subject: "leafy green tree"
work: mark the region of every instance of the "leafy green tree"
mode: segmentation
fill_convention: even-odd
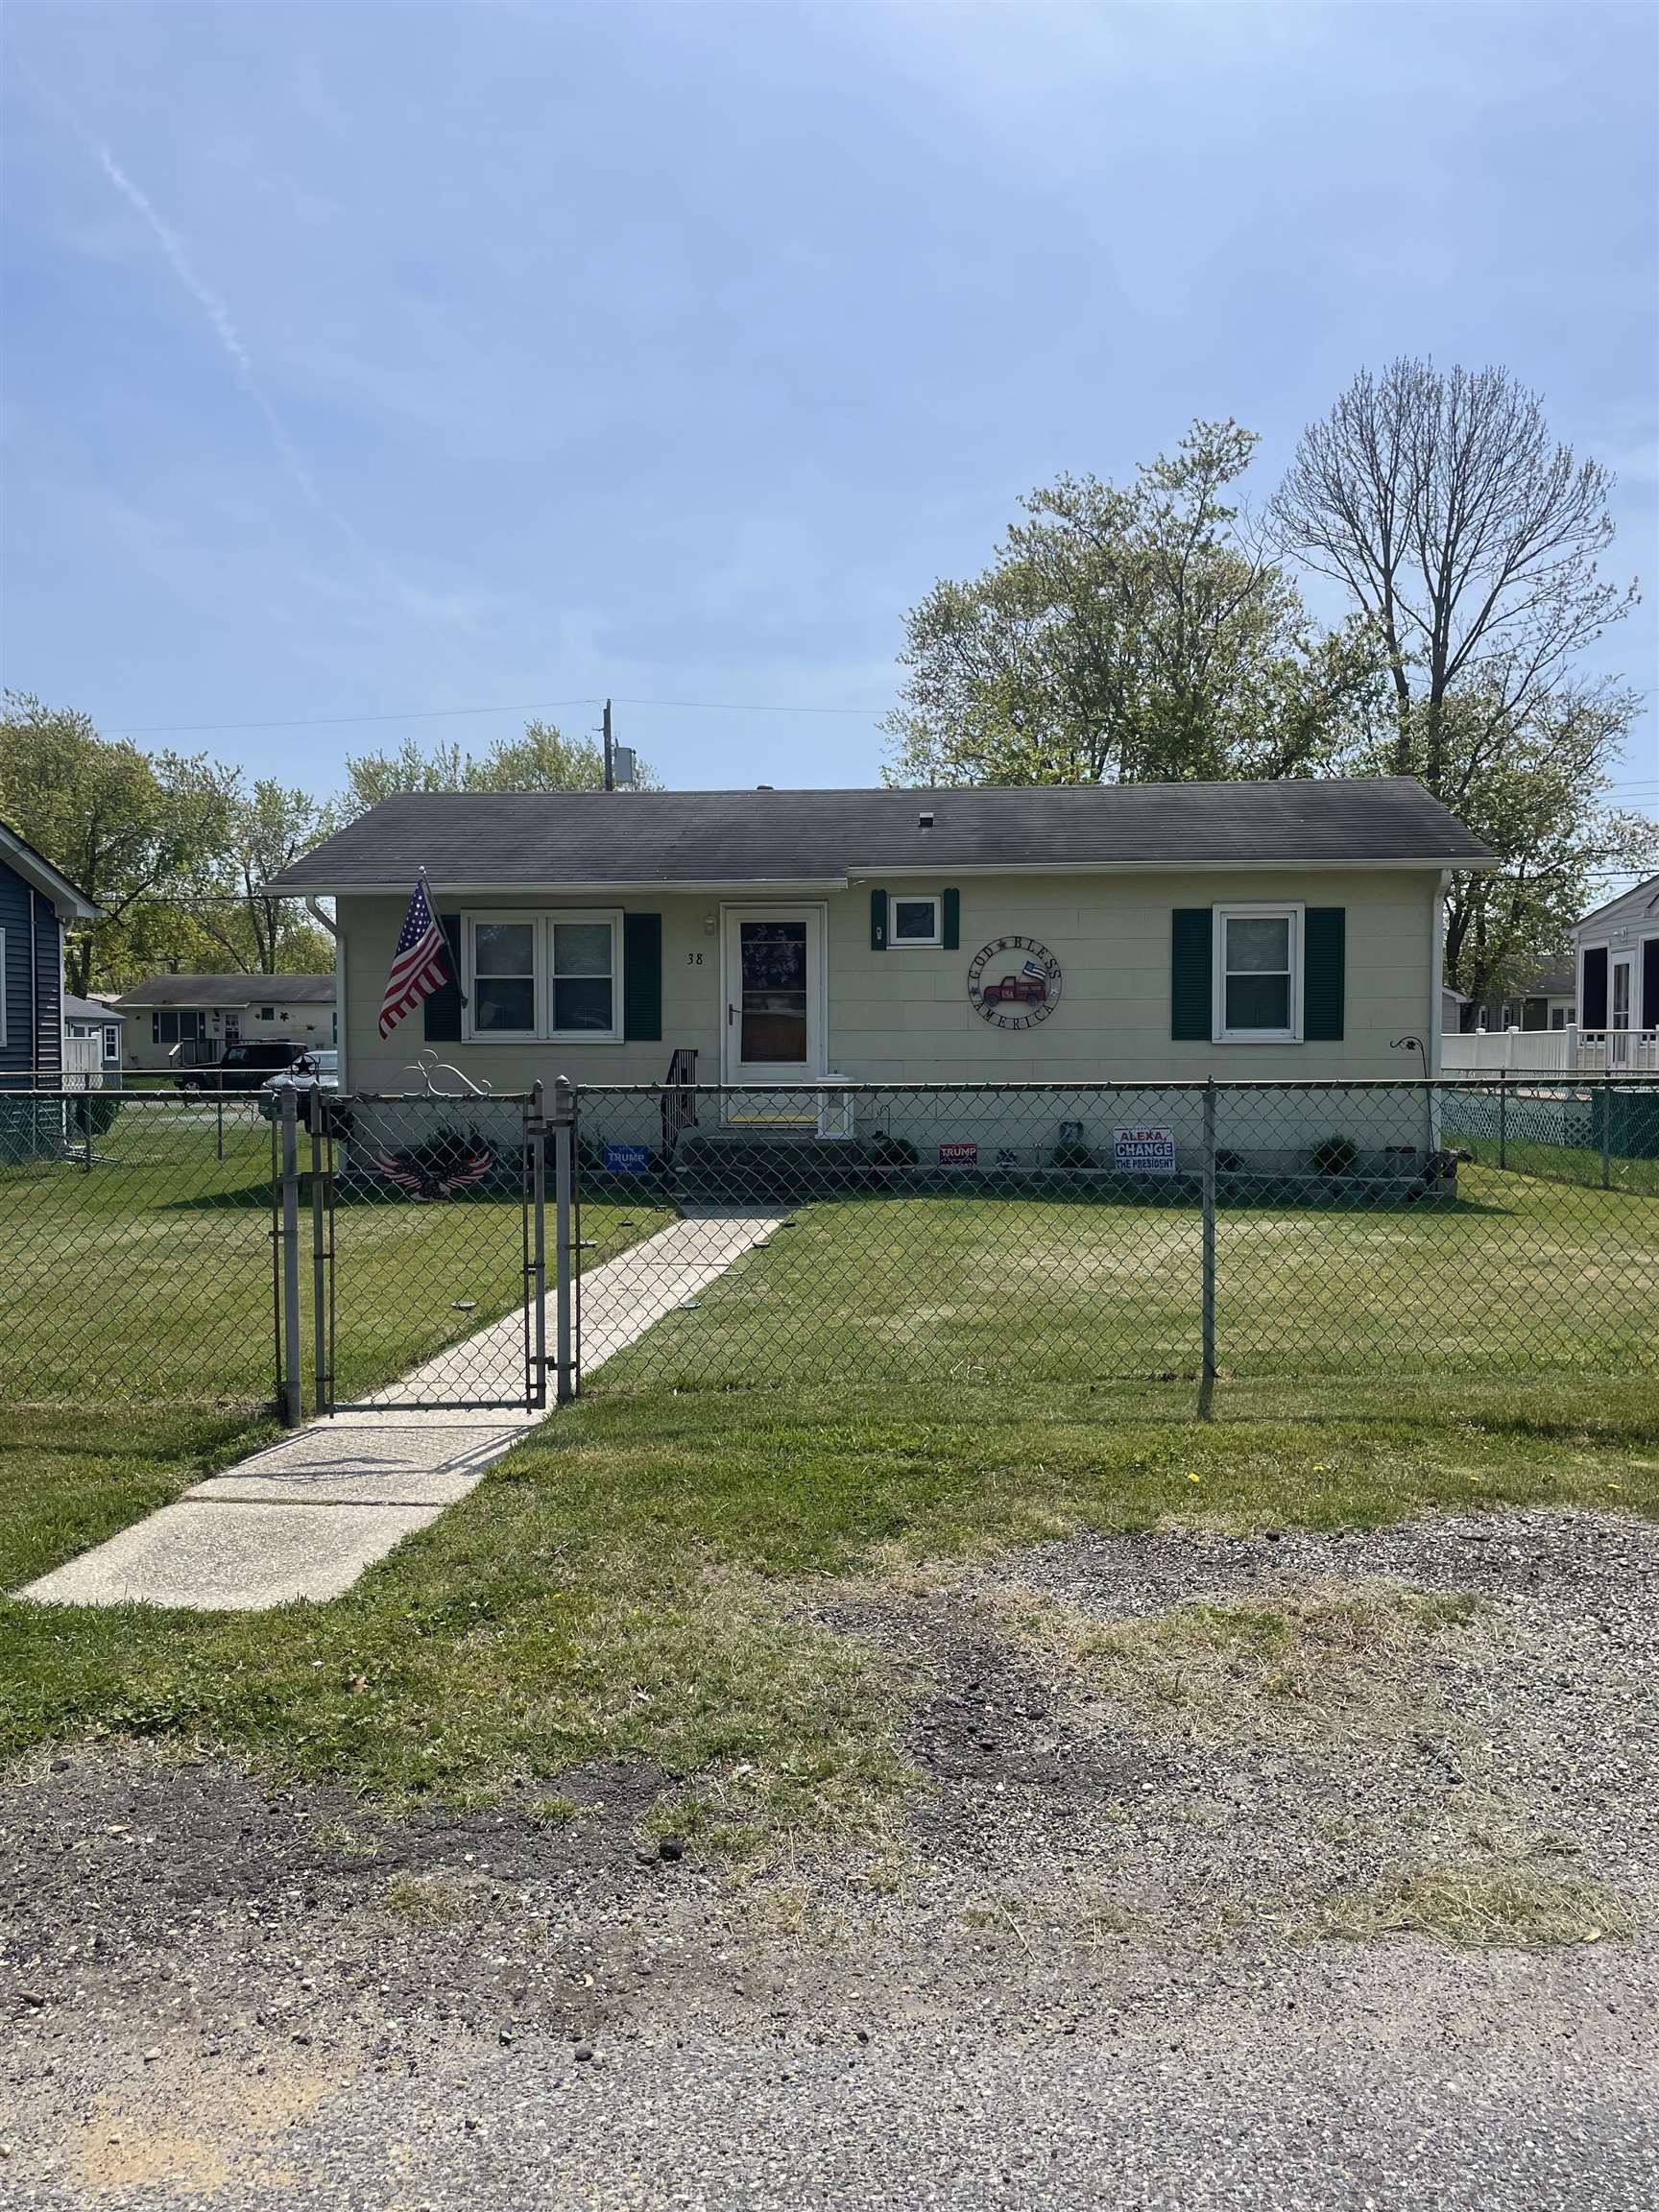
[[[372,753],[346,758],[347,787],[339,805],[349,819],[391,796],[410,792],[599,790],[604,784],[603,749],[595,739],[565,736],[554,725],[531,719],[520,737],[498,739],[482,756],[466,753],[458,742],[440,742],[427,749],[410,737],[394,753]],[[636,787],[654,788],[658,780],[642,760],[637,765]]]
[[[1195,423],[1174,453],[1141,469],[1127,489],[1070,474],[1028,495],[988,569],[967,582],[943,581],[907,617],[902,707],[887,721],[895,751],[887,781],[905,783],[1076,783],[1284,776],[1326,770],[1360,738],[1382,665],[1373,625],[1358,618],[1332,635],[1316,629],[1287,575],[1246,540],[1228,491],[1246,471],[1257,438],[1231,421]]]
[[[72,709],[49,708],[33,695],[8,691],[0,717],[0,814],[103,910],[99,920],[71,935],[65,961],[65,983],[74,993],[128,979],[158,934],[165,934],[164,911],[200,889],[224,843],[232,793],[225,773],[201,757],[149,756],[130,740],[103,738],[89,717]]]
[[[1447,979],[1476,998],[1521,978],[1538,960],[1564,950],[1569,925],[1595,902],[1599,871],[1648,866],[1659,854],[1659,825],[1608,805],[1609,773],[1628,736],[1640,701],[1619,684],[1585,675],[1582,654],[1637,603],[1637,589],[1602,579],[1598,563],[1613,540],[1609,472],[1551,439],[1541,399],[1500,368],[1441,373],[1429,362],[1401,358],[1379,376],[1361,372],[1324,420],[1307,428],[1269,510],[1281,548],[1341,587],[1381,637],[1388,674],[1387,709],[1357,763],[1371,773],[1415,774],[1500,855],[1498,875],[1457,877],[1448,902]]]
[[[256,780],[248,789],[234,777],[223,848],[208,886],[193,903],[193,917],[202,935],[240,971],[264,974],[322,972],[334,966],[333,940],[307,916],[301,902],[272,897],[262,888],[280,871],[324,839],[334,826],[332,810],[301,790],[270,779]]]

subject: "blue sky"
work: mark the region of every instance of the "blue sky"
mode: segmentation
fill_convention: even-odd
[[[903,612],[941,575],[978,567],[1024,490],[1066,468],[1124,474],[1201,416],[1233,415],[1263,434],[1253,496],[1265,498],[1298,431],[1359,368],[1402,350],[1508,367],[1546,392],[1555,431],[1619,470],[1617,571],[1657,588],[1655,13],[1647,6],[661,7],[26,5],[5,12],[3,680],[127,729],[328,789],[344,753],[415,733],[486,742],[522,719],[514,710],[413,722],[409,709],[546,707],[567,730],[592,726],[600,694],[671,784],[868,782],[878,775]],[[1604,661],[1651,696],[1659,683],[1651,604],[1609,640]],[[1659,802],[1659,722],[1647,720],[1622,771],[1632,800]]]

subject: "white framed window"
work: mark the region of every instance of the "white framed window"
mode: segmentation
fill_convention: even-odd
[[[1303,910],[1300,902],[1232,904],[1214,908],[1214,1039],[1217,1042],[1257,1043],[1295,1043],[1302,1035],[1302,954]]]
[[[942,899],[937,895],[893,895],[888,943],[893,948],[904,946],[938,948],[942,946]]]
[[[114,1023],[103,1025],[102,1034],[102,1055],[105,1063],[113,1063],[119,1058],[120,1046],[119,1025]]]
[[[469,1041],[619,1042],[622,1038],[621,914],[616,910],[561,910],[549,912],[477,912],[464,916],[466,992],[465,1034]]]

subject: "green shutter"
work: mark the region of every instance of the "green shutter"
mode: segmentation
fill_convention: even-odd
[[[1211,907],[1172,910],[1171,1037],[1179,1041],[1212,1041],[1213,1033],[1214,923]]]
[[[957,889],[948,888],[943,891],[942,921],[942,941],[944,949],[952,950],[960,949],[960,894]]]
[[[887,949],[888,935],[888,893],[883,889],[874,889],[871,894],[871,950],[883,950]]]
[[[623,918],[624,1035],[629,1041],[660,1041],[662,1033],[661,948],[661,916],[658,913],[626,913]]]
[[[459,913],[439,913],[436,918],[444,939],[449,979],[423,1001],[424,1037],[427,1042],[456,1042],[462,1038],[462,1003],[459,978],[461,974],[462,918]]]
[[[1344,1035],[1345,912],[1343,907],[1309,907],[1304,914],[1304,1011],[1303,1033],[1305,1041],[1341,1041]]]

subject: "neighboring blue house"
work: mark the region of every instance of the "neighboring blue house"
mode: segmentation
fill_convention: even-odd
[[[25,1087],[32,1075],[53,1085],[60,1079],[63,1058],[63,944],[70,924],[95,919],[99,910],[21,836],[0,821],[0,1082],[11,1088]]]

